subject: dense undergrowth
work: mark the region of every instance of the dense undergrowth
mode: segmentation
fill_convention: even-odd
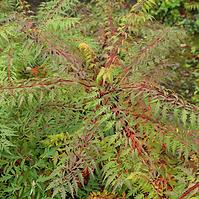
[[[86,198],[90,199],[99,198],[104,199],[121,198],[152,199],[159,198],[180,199],[187,198],[196,199],[198,186],[198,167],[199,163],[198,152],[198,107],[187,102],[172,91],[162,86],[166,78],[169,74],[166,69],[174,63],[173,52],[177,50],[187,36],[184,30],[178,27],[165,26],[154,20],[151,11],[157,5],[155,0],[140,0],[134,5],[124,0],[93,0],[89,3],[83,3],[76,0],[53,0],[41,4],[36,13],[32,13],[27,3],[23,0],[0,0],[0,92],[0,198],[16,199],[29,198],[33,199],[62,198]]]
[[[153,9],[151,11],[154,17],[163,23],[170,25],[174,25],[179,27],[183,27],[188,33],[188,38],[181,45],[181,50],[180,54],[175,52],[174,59],[176,62],[176,64],[171,66],[171,73],[174,73],[173,77],[168,81],[167,80],[166,86],[175,90],[179,94],[186,98],[189,101],[198,105],[199,103],[199,2],[192,0],[171,0],[167,1],[157,0],[157,6]]]

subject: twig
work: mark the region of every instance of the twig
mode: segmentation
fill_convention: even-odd
[[[179,198],[179,199],[183,199],[190,193],[194,190],[199,187],[199,182],[196,183],[196,184],[186,190]]]
[[[169,32],[167,31],[165,32],[161,35],[160,35],[152,40],[146,47],[142,49],[133,57],[132,56],[132,61],[130,65],[126,67],[126,71],[127,71],[123,76],[120,81],[121,84],[129,74],[132,73],[132,70],[129,69],[132,69],[132,67],[136,67],[133,70],[134,73],[136,71],[140,68],[138,67],[141,61],[147,56],[151,53],[152,49],[156,48],[158,45],[159,44],[164,41],[165,37],[165,35]]]
[[[38,82],[38,83],[36,82],[32,84],[28,85],[22,84],[23,85],[14,86],[0,87],[0,90],[10,90],[25,89],[33,88],[38,87],[45,87],[58,84],[60,83],[64,84],[69,83],[78,83],[84,86],[89,88],[90,87],[94,87],[91,85],[89,85],[83,82],[72,80],[62,79],[58,79],[58,80],[50,82]]]

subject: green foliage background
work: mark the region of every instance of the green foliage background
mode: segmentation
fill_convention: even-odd
[[[156,8],[151,11],[155,17],[157,19],[168,25],[174,25],[184,27],[189,34],[189,38],[183,42],[186,44],[181,48],[181,52],[179,54],[175,54],[174,58],[178,64],[171,68],[171,71],[174,71],[174,77],[169,82],[167,86],[170,85],[169,87],[175,89],[175,91],[182,95],[188,100],[194,103],[198,104],[199,96],[199,82],[198,80],[199,76],[198,72],[199,68],[199,60],[198,56],[199,52],[199,9],[199,4],[197,1],[183,0],[175,0],[163,1],[159,0]]]
[[[32,13],[27,2],[22,0],[0,0],[0,7],[0,106],[0,198],[16,199],[27,198],[35,199],[62,198],[134,198],[138,199],[145,198],[152,199],[159,198],[182,199],[184,191],[188,190],[188,198],[197,199],[198,171],[199,160],[198,155],[198,106],[189,103],[174,92],[164,86],[169,74],[167,68],[177,62],[173,58],[173,51],[177,51],[187,36],[186,32],[180,27],[166,26],[154,20],[154,16],[167,12],[165,5],[180,8],[176,0],[176,7],[167,0],[163,2],[152,0],[140,0],[133,5],[123,0],[112,1],[94,0],[89,3],[82,3],[77,0],[52,0],[41,4],[36,13]],[[197,86],[196,91],[193,101],[197,103]],[[188,10],[199,8],[190,7],[186,5]],[[190,187],[197,187],[190,191]],[[197,54],[197,50],[192,51]]]

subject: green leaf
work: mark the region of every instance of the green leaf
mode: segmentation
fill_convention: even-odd
[[[188,112],[184,109],[183,108],[181,118],[184,125],[185,127],[187,123],[188,113]]]
[[[106,70],[103,66],[100,70],[100,71],[97,76],[96,81],[98,84],[99,82],[99,81],[103,79],[103,75],[105,74]]]

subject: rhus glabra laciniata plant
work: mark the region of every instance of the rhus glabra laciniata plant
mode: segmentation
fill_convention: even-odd
[[[32,13],[27,3],[23,0],[0,0],[0,93],[0,198],[18,199],[27,198],[35,199],[60,198],[131,198],[142,199],[168,198],[172,199],[189,197],[193,199],[197,198],[198,152],[197,146],[198,138],[198,108],[187,103],[173,92],[161,86],[162,81],[167,74],[166,69],[170,64],[169,57],[179,46],[181,40],[186,36],[183,31],[176,28],[166,27],[154,21],[148,11],[156,4],[155,0],[139,0],[135,5],[123,0],[93,0],[89,3],[82,3],[76,0],[52,0],[41,4],[36,13]]]

